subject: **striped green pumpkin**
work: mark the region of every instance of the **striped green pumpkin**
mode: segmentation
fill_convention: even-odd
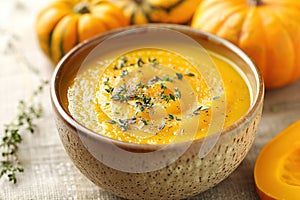
[[[79,43],[97,34],[99,34],[115,28],[123,27],[129,25],[129,21],[120,8],[109,2],[104,0],[59,0],[52,3],[41,11],[37,17],[36,24],[36,30],[37,36],[40,46],[43,51],[50,59],[55,64],[70,50]]]

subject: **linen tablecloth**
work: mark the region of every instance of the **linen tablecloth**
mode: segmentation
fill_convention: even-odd
[[[17,184],[13,184],[4,177],[0,180],[0,200],[19,199],[121,199],[99,188],[82,175],[72,163],[65,152],[55,127],[49,96],[49,86],[41,97],[45,115],[37,121],[38,131],[33,134],[24,134],[22,143],[19,150],[20,160],[25,169],[24,173],[18,174]],[[2,139],[5,124],[9,123],[15,115],[19,100],[28,99],[42,79],[50,80],[54,67],[39,48],[35,34],[34,25],[38,11],[51,0],[15,0],[9,1],[1,0],[0,15],[0,135]],[[283,88],[266,92],[264,109],[262,118],[256,138],[250,151],[239,167],[225,180],[213,188],[201,194],[189,199],[193,199],[248,200],[254,200],[259,199],[256,192],[253,176],[253,170],[256,158],[262,147],[283,129],[293,122],[300,118],[300,81]]]

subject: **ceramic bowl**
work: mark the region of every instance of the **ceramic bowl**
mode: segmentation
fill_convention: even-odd
[[[258,70],[247,56],[238,48],[229,42],[210,34],[193,29],[187,26],[159,24],[150,24],[152,25],[133,26],[112,31],[95,37],[80,44],[69,52],[59,63],[56,68],[51,83],[51,98],[56,119],[57,129],[65,149],[74,164],[87,178],[100,187],[118,196],[129,199],[180,199],[196,195],[216,185],[230,175],[240,164],[251,147],[255,137],[260,119],[263,105],[264,87],[262,78]],[[216,142],[208,153],[204,156],[199,156],[199,151],[206,138],[199,139],[186,143],[178,143],[165,146],[161,145],[132,144],[111,139],[90,130],[72,118],[68,110],[67,97],[68,86],[78,71],[86,56],[100,43],[114,34],[127,30],[134,30],[138,28],[166,28],[177,31],[194,39],[206,49],[217,53],[233,61],[244,74],[253,98],[249,111],[232,125],[222,130]],[[137,170],[136,166],[141,167],[143,170]],[[155,154],[152,152],[160,152]]]

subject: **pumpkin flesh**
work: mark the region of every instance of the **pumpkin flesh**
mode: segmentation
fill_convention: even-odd
[[[254,175],[256,187],[259,195],[263,200],[276,199],[287,199],[291,200],[295,199],[299,199],[300,189],[300,138],[299,134],[300,130],[300,121],[298,121],[293,124],[284,130],[268,143],[262,150],[257,158],[254,170]]]

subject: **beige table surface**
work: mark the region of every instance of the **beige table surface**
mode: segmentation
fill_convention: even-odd
[[[38,121],[38,132],[33,135],[27,134],[23,136],[24,141],[20,147],[20,159],[26,171],[18,177],[18,183],[13,185],[4,178],[0,179],[0,199],[96,199],[121,199],[97,187],[82,175],[74,166],[64,150],[55,127],[49,97],[49,87],[41,99],[44,109],[44,117]],[[40,78],[49,80],[53,70],[52,66],[39,49],[34,33],[34,22],[38,10],[51,0],[0,0],[2,4],[0,10],[0,129],[0,136],[3,136],[3,125],[9,123],[16,113],[16,107],[19,100],[27,98],[39,83]],[[245,159],[232,175],[215,187],[190,199],[220,199],[253,200],[258,199],[255,189],[253,177],[253,169],[256,158],[262,147],[283,129],[296,120],[300,119],[300,81],[283,88],[266,92],[263,114],[256,139],[250,151]],[[32,66],[40,72],[37,76],[32,70]],[[26,64],[26,60],[31,63],[31,68]],[[11,39],[12,34],[18,39]]]

